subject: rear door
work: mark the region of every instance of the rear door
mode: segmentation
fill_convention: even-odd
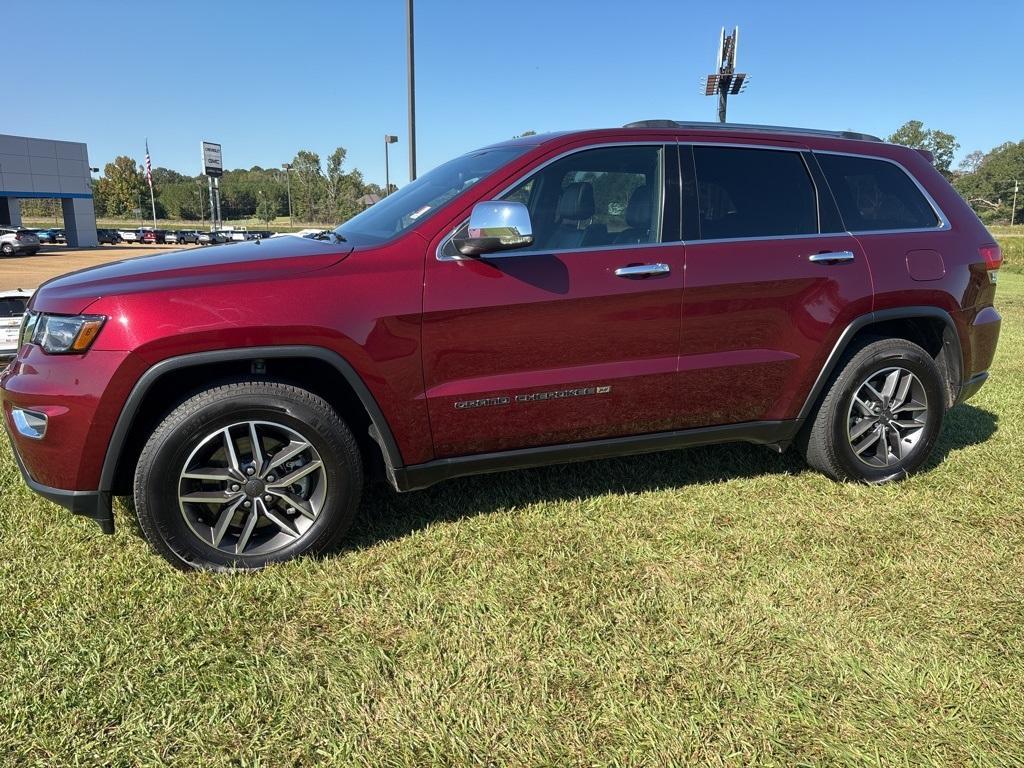
[[[795,418],[841,331],[855,317],[872,309],[872,285],[868,264],[859,242],[844,230],[834,202],[812,155],[799,145],[741,146],[718,144],[694,144],[680,147],[684,195],[684,234],[687,246],[679,381],[685,406],[685,425],[691,427]]]
[[[436,456],[446,457],[652,432],[674,427],[679,415],[675,388],[684,264],[679,234],[677,152],[659,142],[580,148],[547,160],[513,186],[501,198],[525,203],[530,211],[536,240],[531,248],[478,258],[461,258],[448,239],[427,259],[422,338],[425,389]]]

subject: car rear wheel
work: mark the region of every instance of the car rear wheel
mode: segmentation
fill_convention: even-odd
[[[833,381],[803,437],[803,446],[808,465],[835,479],[880,483],[902,479],[919,468],[928,458],[940,433],[945,410],[945,388],[937,364],[924,349],[904,339],[866,339],[853,353]]]
[[[281,383],[252,381],[223,385],[198,394],[175,409],[150,436],[137,464],[134,486],[135,504],[142,532],[156,551],[181,569],[255,569],[303,555],[317,555],[336,547],[351,525],[361,496],[363,473],[359,449],[350,430],[325,401],[305,390]]]

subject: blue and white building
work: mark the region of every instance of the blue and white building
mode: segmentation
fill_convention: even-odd
[[[0,134],[0,225],[21,226],[20,198],[59,198],[62,203],[65,233],[68,245],[83,247],[98,245],[95,214],[87,149],[84,143],[34,138]]]

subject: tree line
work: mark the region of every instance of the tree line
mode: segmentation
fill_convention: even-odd
[[[966,155],[956,169],[952,168],[953,157],[961,145],[952,134],[936,129],[927,129],[921,121],[910,120],[888,137],[888,141],[928,151],[933,155],[936,168],[946,177],[986,224],[1010,224],[1015,185],[1024,181],[1024,141],[1004,143],[986,152],[975,150]],[[1017,196],[1015,213],[1011,219],[1017,223],[1024,222],[1024,190]]]
[[[360,170],[345,168],[347,150],[338,146],[323,163],[318,153],[301,149],[289,164],[290,170],[256,167],[225,171],[220,181],[221,216],[225,220],[254,218],[267,222],[289,214],[288,190],[290,181],[292,218],[296,222],[343,223],[384,194],[380,185],[366,182]],[[143,167],[129,156],[119,156],[104,167],[102,176],[93,183],[94,202],[97,216],[135,217],[141,207],[143,218],[148,218],[150,210],[149,190]],[[196,221],[211,217],[207,178],[203,175],[189,176],[164,167],[156,167],[152,172],[154,194],[157,217]]]

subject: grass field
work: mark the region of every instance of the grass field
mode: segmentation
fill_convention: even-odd
[[[369,493],[349,549],[324,560],[296,562],[255,575],[230,577],[177,573],[149,551],[123,507],[114,538],[29,493],[5,449],[0,467],[0,765],[623,765],[1020,765],[1024,751],[1024,452],[1024,275],[1003,273],[997,302],[1005,323],[993,376],[975,400],[950,412],[933,464],[905,483],[879,488],[836,484],[804,469],[797,457],[748,446],[717,447],[454,481],[401,497],[381,489]]]

